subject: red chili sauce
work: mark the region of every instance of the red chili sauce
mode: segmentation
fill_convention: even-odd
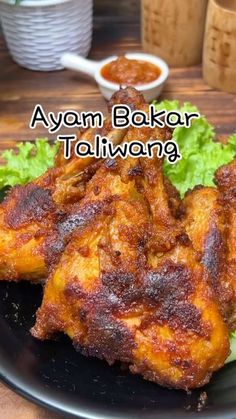
[[[157,66],[149,62],[145,61],[137,60],[133,59],[129,59],[123,56],[119,56],[116,60],[112,61],[104,66],[101,70],[101,75],[107,80],[111,82],[116,83],[120,85],[125,85],[127,86],[134,85],[132,86],[146,84],[158,79],[161,73],[161,69]]]

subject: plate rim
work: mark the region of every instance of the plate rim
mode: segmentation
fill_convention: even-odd
[[[17,384],[17,377],[10,373],[8,378],[4,373],[1,363],[0,366],[0,381],[11,390],[28,401],[39,407],[45,408],[54,413],[67,415],[67,417],[83,419],[111,419],[111,407],[106,414],[102,408],[102,412],[93,413],[88,410],[79,407],[75,409],[70,409],[67,403],[60,403],[51,396],[45,398],[37,389],[34,391],[30,391],[29,385],[21,385]],[[187,411],[183,409],[183,414],[186,419],[189,417],[202,419],[206,418],[223,419],[235,419],[236,409],[236,399],[235,401],[235,405],[231,405],[224,408],[220,408],[215,412],[210,411],[206,408],[200,412],[196,411]],[[158,415],[158,409],[149,414],[148,411],[142,412],[135,418],[149,419],[159,418],[167,419],[175,417],[175,412],[179,414],[180,410],[173,409],[171,412],[165,412],[162,410]],[[112,419],[134,419],[134,412],[127,412],[126,416],[122,413],[120,414],[114,411],[112,414]]]

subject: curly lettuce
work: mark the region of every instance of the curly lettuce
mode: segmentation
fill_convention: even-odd
[[[17,145],[17,151],[9,150],[4,151],[1,156],[6,163],[0,167],[0,189],[10,186],[26,184],[44,173],[48,168],[53,166],[55,155],[58,149],[58,143],[52,144],[52,145],[45,139],[39,138],[34,143],[28,142],[21,143]]]
[[[233,134],[228,140],[227,144],[222,144],[216,141],[216,135],[213,127],[203,115],[200,118],[193,121],[190,128],[178,127],[173,131],[173,138],[179,147],[182,158],[176,164],[172,165],[165,161],[164,166],[165,173],[176,187],[179,191],[182,197],[188,189],[192,189],[195,185],[214,186],[214,174],[217,168],[224,164],[228,163],[233,159],[236,154],[236,134]],[[197,108],[191,104],[187,102],[182,105],[177,101],[171,101],[165,100],[159,103],[154,102],[157,110],[165,109],[168,111],[177,110],[182,113],[187,112],[199,112]]]
[[[229,363],[236,360],[236,331],[235,331],[231,333],[230,340],[230,346],[231,352],[229,356],[226,361],[226,363]]]

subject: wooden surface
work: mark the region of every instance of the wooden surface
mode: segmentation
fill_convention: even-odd
[[[36,103],[41,103],[47,112],[51,111],[55,112],[68,109],[83,110],[100,110],[104,111],[106,107],[104,99],[102,98],[96,85],[91,79],[69,71],[64,71],[45,73],[32,72],[21,68],[14,64],[6,51],[2,38],[0,44],[0,143],[2,148],[14,145],[14,141],[20,141],[33,139],[37,136],[47,136],[47,131],[40,128],[31,132],[28,126],[33,109]],[[212,90],[203,82],[201,66],[171,70],[170,77],[162,96],[169,99],[178,99],[182,101],[190,101],[199,106],[201,112],[216,126],[218,134],[231,134],[236,128],[236,96]],[[113,23],[111,32],[110,27],[101,22],[96,24],[93,46],[90,57],[98,60],[115,52],[120,54],[127,51],[140,50],[140,40],[139,25],[135,24]]]
[[[37,136],[47,136],[46,130],[39,129],[35,132],[29,130],[28,125],[32,111],[36,103],[41,103],[47,111],[57,111],[69,109],[82,110],[105,110],[106,105],[94,83],[89,78],[83,78],[77,74],[67,71],[62,71],[55,73],[41,73],[31,72],[20,68],[11,61],[2,39],[0,39],[0,150],[14,146],[16,141],[33,139]],[[236,96],[215,91],[209,88],[202,80],[201,66],[192,68],[172,70],[169,79],[162,96],[169,99],[178,99],[182,101],[190,101],[197,105],[215,126],[219,135],[223,136],[233,133],[236,129]],[[101,21],[95,25],[93,48],[91,52],[91,58],[100,59],[114,53],[123,53],[127,51],[140,50],[140,41],[139,26],[135,24],[116,23],[112,24],[112,28]],[[15,418],[19,419],[54,418],[52,414],[25,401],[0,384],[0,418],[9,419]]]
[[[43,409],[27,401],[23,398],[17,395],[2,384],[0,384],[0,418],[3,419],[62,419],[62,417],[55,414],[50,411]]]

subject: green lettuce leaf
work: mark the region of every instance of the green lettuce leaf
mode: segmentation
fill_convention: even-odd
[[[187,190],[192,188],[196,185],[214,186],[214,174],[217,168],[224,164],[228,163],[233,159],[236,154],[236,134],[232,135],[229,139],[226,145],[217,142],[214,129],[204,116],[193,121],[190,128],[178,127],[173,131],[173,138],[179,147],[182,159],[172,165],[165,161],[164,166],[165,173],[180,192],[182,198]],[[166,109],[167,111],[178,110],[181,112],[199,112],[196,107],[187,102],[182,105],[177,101],[171,101],[165,100],[159,103],[155,102],[154,103],[157,110]]]
[[[230,340],[230,345],[231,353],[228,358],[227,357],[226,363],[229,363],[236,360],[236,331],[235,331],[231,333]]]
[[[1,157],[6,161],[6,165],[0,166],[0,189],[1,189],[7,186],[13,186],[19,184],[25,184],[43,174],[48,168],[53,166],[55,155],[58,149],[58,142],[52,145],[45,139],[40,138],[33,143],[27,142],[18,144],[17,146],[18,150],[16,152],[12,150],[7,150],[3,152]]]

